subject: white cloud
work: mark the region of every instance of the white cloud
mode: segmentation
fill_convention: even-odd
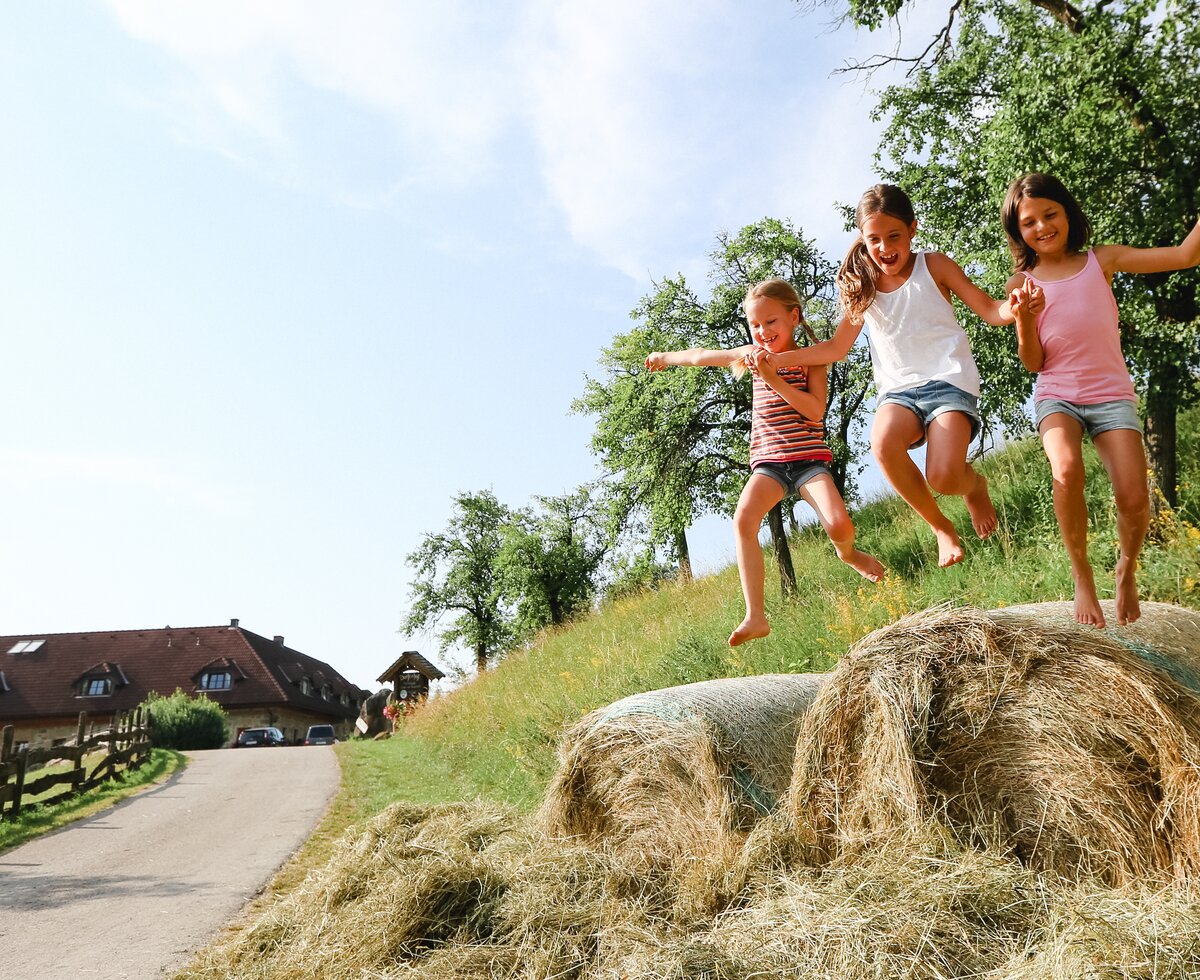
[[[834,42],[815,17],[801,18],[788,0],[745,5],[726,0],[515,0],[485,5],[466,0],[427,4],[364,0],[353,3],[210,0],[165,4],[152,0],[108,0],[126,31],[167,51],[187,69],[193,89],[170,94],[184,139],[218,149],[236,160],[258,159],[278,179],[297,180],[313,137],[301,86],[345,100],[348,112],[373,112],[382,124],[367,137],[370,145],[395,140],[398,155],[380,155],[391,171],[356,184],[353,178],[322,190],[349,207],[388,207],[468,186],[501,195],[534,195],[557,209],[572,240],[637,280],[698,267],[716,232],[769,214],[788,215],[821,240],[842,234],[833,201],[854,199],[868,179],[877,128],[866,119],[873,100],[857,85],[826,75],[844,59],[833,44],[858,43],[846,30]],[[485,227],[470,235],[500,244],[515,231]],[[883,31],[861,43],[891,44]]]

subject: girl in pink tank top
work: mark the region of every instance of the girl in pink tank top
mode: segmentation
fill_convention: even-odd
[[[1074,614],[1079,624],[1106,626],[1087,553],[1088,516],[1084,494],[1082,440],[1086,428],[1114,486],[1120,553],[1115,570],[1114,608],[1118,625],[1137,621],[1140,611],[1135,571],[1149,521],[1147,465],[1136,408],[1136,396],[1120,347],[1117,306],[1110,286],[1115,272],[1144,274],[1190,268],[1200,263],[1200,221],[1176,247],[1146,248],[1106,244],[1086,250],[1092,227],[1077,202],[1056,177],[1030,172],[1011,183],[1001,213],[1016,271],[1007,285],[1013,292],[1020,358],[1026,369],[1038,373],[1035,395],[1037,425],[1052,471],[1054,508],[1074,578]],[[1032,297],[1045,300],[1040,315],[1028,307]]]

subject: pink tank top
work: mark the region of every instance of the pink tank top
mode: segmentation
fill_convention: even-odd
[[[1113,292],[1093,251],[1089,251],[1084,269],[1064,280],[1044,281],[1024,273],[1045,291],[1046,305],[1037,322],[1038,336],[1044,352],[1044,360],[1035,385],[1035,401],[1058,399],[1080,404],[1094,404],[1110,401],[1137,399],[1121,349],[1119,333],[1119,313]]]

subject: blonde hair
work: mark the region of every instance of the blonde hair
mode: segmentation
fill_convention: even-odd
[[[758,283],[749,287],[742,301],[743,307],[750,301],[765,298],[777,301],[790,310],[794,309],[798,311],[800,324],[803,328],[810,342],[815,343],[819,340],[805,318],[802,302],[797,291],[791,283],[781,278],[772,278]]]
[[[855,212],[855,221],[860,233],[847,253],[837,274],[837,283],[845,314],[854,324],[861,324],[865,313],[875,299],[879,269],[871,259],[860,231],[866,220],[878,214],[891,216],[910,226],[916,221],[912,201],[903,190],[896,185],[878,184],[868,189],[861,197]]]

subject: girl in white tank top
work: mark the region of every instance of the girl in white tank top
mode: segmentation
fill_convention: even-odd
[[[780,355],[766,355],[775,366],[823,364],[843,359],[866,324],[879,399],[871,433],[872,452],[892,486],[931,528],[937,540],[939,565],[946,567],[962,560],[964,553],[956,528],[939,507],[933,493],[963,495],[976,535],[985,539],[995,530],[997,519],[984,478],[967,461],[967,450],[978,424],[979,377],[965,333],[957,321],[949,298],[952,293],[989,324],[1011,323],[1010,303],[997,301],[974,284],[953,260],[938,252],[913,253],[912,241],[917,225],[910,199],[898,186],[879,184],[866,191],[855,212],[859,235],[843,262],[837,278],[846,315],[830,340]],[[927,442],[925,473],[912,460],[908,450]]]

